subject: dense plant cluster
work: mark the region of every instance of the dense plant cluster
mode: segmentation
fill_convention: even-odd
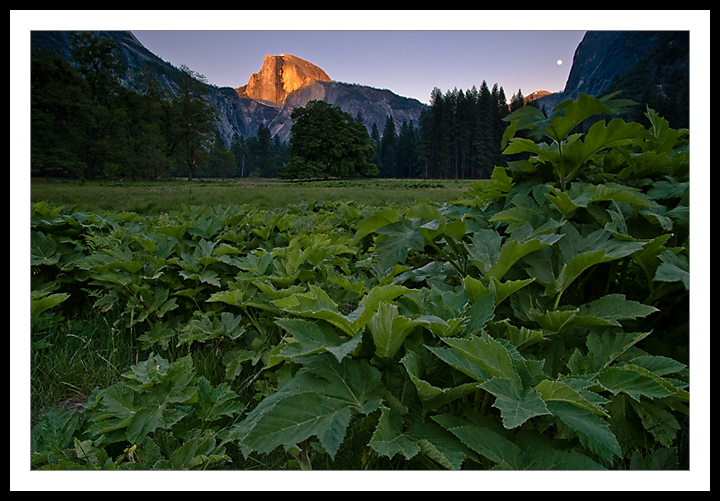
[[[509,116],[504,151],[516,158],[449,204],[421,203],[408,207],[366,207],[351,203],[317,203],[270,211],[246,207],[183,208],[155,218],[126,213],[85,214],[40,203],[32,206],[33,341],[40,339],[48,325],[90,304],[96,311],[114,313],[117,327],[131,329],[150,354],[127,370],[121,382],[93,391],[79,416],[59,410],[45,413],[33,430],[33,468],[231,468],[242,459],[287,452],[290,465],[331,468],[341,455],[349,468],[407,467],[461,469],[687,469],[689,382],[688,354],[689,226],[688,130],[671,130],[666,121],[648,109],[649,128],[617,118],[596,121],[584,134],[573,132],[588,117],[613,116],[626,102],[582,96],[558,106],[549,117],[527,106]],[[193,353],[210,346],[225,369],[226,381],[210,381],[195,370]]]

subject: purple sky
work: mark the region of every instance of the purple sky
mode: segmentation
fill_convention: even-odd
[[[404,31],[390,30],[285,30],[281,31],[201,30],[186,31],[170,30],[151,31],[139,30],[132,32],[147,49],[175,66],[185,65],[206,77],[209,83],[219,86],[238,87],[247,83],[250,76],[260,70],[265,55],[291,54],[307,60],[323,69],[333,80],[389,89],[400,95],[428,102],[432,89],[438,86],[443,92],[454,89],[469,89],[474,85],[479,88],[484,79],[490,87],[496,83],[504,89],[508,99],[520,89],[526,95],[537,90],[563,91],[571,66],[574,52],[586,31],[556,30],[544,31],[420,30]]]

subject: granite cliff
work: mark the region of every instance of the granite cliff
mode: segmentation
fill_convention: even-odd
[[[574,53],[572,67],[563,92],[550,94],[536,99],[537,104],[550,110],[561,101],[577,98],[579,93],[600,96],[616,91],[623,91],[619,96],[639,102],[638,113],[644,113],[646,104],[668,119],[674,127],[686,127],[688,120],[689,84],[689,31],[588,31]]]
[[[421,112],[427,106],[417,100],[396,95],[388,90],[333,81],[321,68],[297,56],[286,54],[265,56],[262,67],[259,71],[251,76],[247,84],[234,90],[241,101],[247,100],[277,109],[275,114],[268,113],[257,123],[256,128],[261,123],[282,141],[288,141],[293,122],[291,118],[292,111],[299,107],[304,107],[310,100],[322,100],[362,120],[370,133],[374,123],[381,133],[387,117],[391,115],[398,125],[403,121],[418,122]]]
[[[313,84],[318,81],[331,81],[330,77],[320,68],[305,60],[289,54],[283,54],[278,56],[270,55],[265,56],[262,67],[259,72],[252,75],[247,84],[236,89],[239,97],[271,102],[279,106],[283,105],[288,95],[296,90]]]

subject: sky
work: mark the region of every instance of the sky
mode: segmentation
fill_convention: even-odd
[[[563,91],[571,67],[574,52],[586,31],[562,30],[533,31],[439,30],[152,30],[137,30],[132,32],[146,48],[164,60],[176,66],[184,65],[206,77],[208,83],[219,86],[238,87],[245,85],[252,74],[260,70],[265,55],[292,54],[319,66],[335,81],[359,84],[384,89],[428,103],[433,88],[437,87],[444,92],[457,88],[464,90],[480,86],[484,79],[491,88],[496,83],[503,88],[508,99],[520,90],[525,96],[537,90]]]

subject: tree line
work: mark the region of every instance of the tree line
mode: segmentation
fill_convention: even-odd
[[[353,119],[329,105],[317,107],[308,119],[307,107],[296,110],[290,144],[282,142],[262,123],[253,137],[234,136],[229,147],[225,146],[215,125],[218,118],[217,108],[207,100],[205,77],[185,67],[175,68],[174,88],[163,87],[150,68],[124,83],[125,73],[119,50],[113,41],[82,32],[72,34],[72,53],[69,61],[58,55],[40,51],[33,53],[31,71],[31,172],[33,176],[97,179],[140,179],[159,180],[182,176],[190,180],[200,175],[211,177],[344,177],[357,175],[396,178],[488,178],[494,166],[501,163],[500,139],[506,125],[502,118],[524,104],[521,90],[507,103],[503,89],[496,84],[490,89],[484,80],[479,89],[443,91],[433,88],[429,107],[421,115],[418,123],[404,121],[398,124],[388,115],[381,134],[377,124],[372,124],[369,134],[359,115]],[[325,144],[333,144],[332,155],[323,153],[316,142],[320,134]],[[316,121],[336,121],[341,125],[332,128],[312,125]],[[313,150],[325,157],[312,158]]]
[[[495,165],[503,163],[500,147],[502,135],[507,124],[502,119],[513,111],[526,105],[521,89],[508,102],[503,89],[496,84],[490,89],[484,80],[478,90],[475,86],[466,91],[457,88],[443,92],[437,87],[432,90],[429,109],[424,110],[417,125],[406,121],[396,124],[391,116],[386,119],[382,135],[378,133],[377,125],[373,124],[371,136],[378,148],[374,160],[378,167],[380,177],[411,178],[449,178],[460,179],[489,177]]]

